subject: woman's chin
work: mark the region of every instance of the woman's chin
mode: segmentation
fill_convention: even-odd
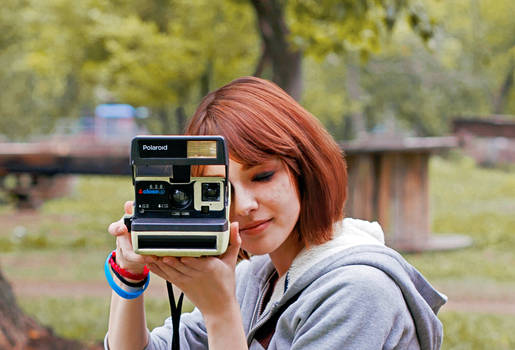
[[[259,244],[247,244],[249,245],[242,244],[241,248],[247,252],[252,255],[264,255],[269,253],[273,251],[273,249],[272,248],[265,245]]]

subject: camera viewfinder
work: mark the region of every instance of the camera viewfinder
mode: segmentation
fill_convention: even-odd
[[[220,200],[220,184],[218,183],[202,183],[202,201],[207,202],[215,202]]]

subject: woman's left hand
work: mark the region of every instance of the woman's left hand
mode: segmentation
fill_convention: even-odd
[[[235,295],[235,268],[241,243],[241,239],[239,235],[239,227],[237,222],[231,224],[230,229],[230,238],[229,245],[226,251],[223,255],[215,257],[171,257],[153,258],[153,262],[148,264],[149,268],[152,272],[169,281],[182,290],[186,295],[196,306],[204,316],[219,315],[223,313],[230,304],[236,302]]]

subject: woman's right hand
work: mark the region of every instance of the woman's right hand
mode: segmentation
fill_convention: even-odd
[[[116,263],[122,268],[133,273],[138,274],[143,272],[146,262],[152,260],[152,258],[143,256],[135,253],[132,246],[131,237],[126,226],[125,227],[123,216],[119,221],[109,224],[108,232],[116,238]],[[131,215],[133,208],[133,201],[127,201],[124,206],[125,213]]]

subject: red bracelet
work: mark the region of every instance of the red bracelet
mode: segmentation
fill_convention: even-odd
[[[143,273],[137,274],[132,273],[120,267],[116,262],[116,252],[114,251],[113,250],[111,258],[109,261],[110,264],[113,269],[114,270],[122,276],[133,280],[141,280],[145,279],[148,275],[149,274],[149,270],[147,266],[144,266],[144,270]]]

